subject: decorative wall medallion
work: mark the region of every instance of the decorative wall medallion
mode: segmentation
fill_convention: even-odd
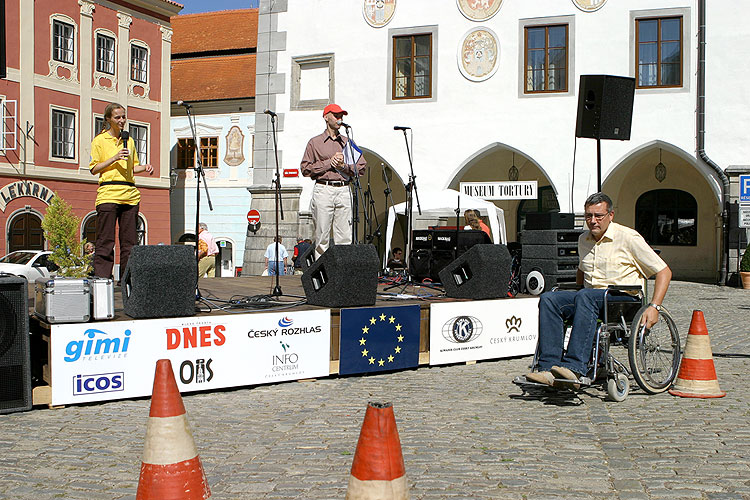
[[[456,0],[458,8],[464,16],[473,21],[483,21],[489,19],[495,15],[501,6],[503,0]]]
[[[605,4],[607,0],[573,0],[573,2],[577,7],[583,11],[588,12],[593,12],[601,8]]]
[[[226,154],[224,160],[225,163],[230,166],[239,166],[245,159],[243,152],[244,137],[239,127],[235,125],[231,127],[226,136]]]
[[[459,68],[464,77],[473,81],[483,81],[491,77],[497,69],[499,58],[499,44],[497,36],[493,31],[486,27],[478,27],[467,32],[459,46],[457,55]]]
[[[363,0],[363,15],[368,24],[376,28],[382,27],[389,23],[393,17],[396,7],[396,0]]]

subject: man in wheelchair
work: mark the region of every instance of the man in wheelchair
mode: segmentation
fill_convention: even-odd
[[[539,309],[539,342],[537,350],[537,364],[534,371],[526,375],[526,380],[534,383],[559,387],[578,388],[581,377],[587,374],[598,318],[602,315],[606,290],[609,285],[641,285],[645,279],[655,275],[655,285],[651,303],[642,316],[641,323],[650,329],[658,320],[662,302],[666,294],[672,275],[670,268],[654,251],[637,231],[613,222],[614,215],[611,198],[602,193],[594,193],[585,202],[585,221],[589,230],[581,234],[578,241],[579,263],[577,274],[577,284],[585,287],[578,290],[561,290],[544,293],[540,296]],[[564,350],[565,321],[572,321],[572,326],[567,349]]]

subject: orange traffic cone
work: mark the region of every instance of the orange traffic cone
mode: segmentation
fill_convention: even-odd
[[[175,380],[170,360],[166,359],[157,360],[151,404],[136,500],[204,500],[210,498],[211,494],[201,462],[187,420],[185,408]]]
[[[676,380],[673,387],[668,393],[677,396],[695,398],[716,398],[723,397],[727,394],[720,389],[712,356],[710,340],[703,313],[699,310],[694,310],[689,330],[684,353]]]
[[[365,416],[352,465],[346,500],[408,500],[408,493],[404,463],[392,405],[391,403],[368,403]]]

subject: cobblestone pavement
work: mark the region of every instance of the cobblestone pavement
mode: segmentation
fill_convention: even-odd
[[[622,404],[606,401],[604,391],[594,387],[577,394],[545,392],[524,395],[510,380],[526,370],[531,358],[491,361],[363,377],[331,378],[184,396],[184,400],[197,444],[215,499],[342,499],[367,401],[393,401],[412,499],[641,499],[686,498],[721,499],[750,498],[750,404],[743,384],[748,375],[747,358],[714,356],[724,399],[679,399],[666,394],[647,396],[633,383],[631,395]],[[0,497],[18,499],[134,499],[149,407],[148,399],[29,411],[0,417]],[[684,342],[693,309],[703,309],[715,353],[750,353],[750,291],[676,281],[665,302],[676,319]]]

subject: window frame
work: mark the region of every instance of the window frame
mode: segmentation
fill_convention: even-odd
[[[51,20],[51,34],[52,56],[52,61],[63,64],[74,66],[76,63],[76,39],[77,31],[75,23],[70,21],[61,19],[54,16]],[[68,40],[67,35],[58,36],[56,29],[58,26],[70,29],[70,48],[68,49],[64,47],[58,46],[58,38]],[[70,60],[58,58],[58,52],[70,53]]]
[[[335,102],[335,55],[332,53],[324,53],[305,56],[292,57],[290,100],[290,110],[321,110],[330,103]],[[313,99],[301,100],[301,86],[302,74],[306,67],[312,67],[317,65],[327,65],[329,77],[329,92],[328,99]]]
[[[139,162],[141,165],[148,164],[148,160],[150,157],[150,124],[142,122],[137,122],[129,119],[129,125],[130,137],[133,138],[134,144],[139,158]],[[143,131],[143,137],[137,137],[136,130]],[[139,149],[139,144],[142,142],[143,150]]]
[[[393,28],[388,30],[388,57],[386,58],[387,70],[387,79],[386,84],[387,88],[386,99],[387,104],[422,102],[437,102],[438,98],[439,41],[438,34],[438,26],[429,25],[431,26],[424,26],[401,28]],[[430,35],[430,73],[429,96],[413,96],[395,97],[396,84],[396,73],[395,69],[396,63],[395,51],[396,47],[395,39],[408,36],[413,37],[423,35]],[[411,58],[415,57],[413,51]]]
[[[635,31],[634,44],[636,65],[634,69],[637,89],[682,88],[684,79],[683,74],[683,68],[685,56],[684,51],[684,43],[683,28],[684,18],[678,15],[666,16],[640,17],[635,19]],[[660,83],[662,72],[662,65],[667,63],[663,63],[661,55],[662,49],[661,27],[662,21],[678,19],[680,23],[679,31],[680,35],[679,40],[679,69],[678,73],[680,81],[678,85],[665,85]],[[656,57],[657,77],[656,75],[657,85],[640,85],[640,69],[642,65],[640,62],[640,50],[642,42],[640,42],[640,23],[644,21],[657,21],[657,38],[655,42],[646,42],[656,44],[657,52]],[[673,42],[676,40],[666,40]]]
[[[131,41],[130,46],[130,63],[129,72],[128,72],[130,81],[136,84],[148,85],[149,75],[149,71],[150,51],[147,45],[141,42],[135,41]],[[143,61],[143,69],[136,68],[134,65],[135,60],[134,53],[137,50],[143,51],[145,55],[145,61]],[[144,73],[143,80],[135,77],[138,76],[135,72],[141,72]]]
[[[50,124],[49,135],[50,139],[49,144],[49,160],[58,162],[77,163],[78,123],[78,110],[55,105],[50,105]],[[55,132],[56,128],[55,121],[55,117],[56,113],[72,116],[72,126],[73,136],[71,145],[72,149],[72,156],[59,156],[55,155]]]
[[[564,16],[556,16],[520,19],[518,26],[518,97],[535,99],[540,98],[552,98],[566,96],[575,96],[577,83],[575,79],[576,71],[575,65],[576,61],[575,41],[576,25],[576,15],[566,15]],[[566,68],[566,90],[548,91],[526,91],[527,75],[526,63],[527,59],[526,40],[527,28],[545,27],[563,25],[567,25]]]
[[[391,99],[396,100],[427,99],[431,98],[432,60],[432,35],[429,33],[416,33],[404,35],[394,36],[394,49],[391,54],[392,64]],[[416,53],[416,39],[419,37],[428,37],[430,50],[428,55],[429,63],[428,74],[430,94],[424,95],[416,95],[416,74],[415,76],[416,58],[425,56],[421,55],[419,57]],[[407,58],[410,62],[410,76],[406,77],[409,87],[407,93],[411,95],[396,96],[397,84],[397,63],[401,60],[406,60]],[[409,38],[411,47],[410,55],[405,57],[397,57],[395,48],[398,46],[398,40]]]
[[[96,72],[114,77],[116,75],[117,67],[116,63],[117,59],[117,41],[115,36],[110,32],[106,32],[102,30],[97,30],[95,34],[95,62]],[[112,61],[102,59],[99,43],[100,39],[106,39],[112,43],[110,55],[111,53]],[[102,68],[102,63],[111,68],[111,70]]]
[[[643,192],[636,199],[634,206],[635,227],[649,245],[661,247],[698,247],[699,231],[699,221],[698,202],[693,194],[683,189],[667,188],[663,189],[655,189]],[[687,243],[654,241],[653,236],[659,228],[659,218],[661,214],[668,211],[673,215],[672,230],[669,234],[671,236],[680,234],[679,224],[680,218],[680,209],[684,212],[692,210],[692,240]],[[650,220],[647,221],[650,229],[650,234],[642,234],[644,220],[647,215]],[[646,202],[643,198],[650,194],[656,198],[655,202],[651,205],[645,207]],[[660,204],[659,202],[665,200],[668,195],[673,195],[668,207],[666,203]],[[692,198],[692,204],[689,208],[684,203],[687,197]],[[678,200],[684,202],[678,204]]]
[[[202,168],[219,168],[219,136],[201,136],[199,139],[199,147],[201,156]],[[210,164],[212,158],[215,158],[215,164]],[[204,146],[204,141],[208,141],[208,144]],[[210,141],[215,141],[215,144],[211,144]]]
[[[175,170],[187,170],[195,168],[196,154],[196,150],[195,143],[192,137],[179,137],[177,140],[177,150],[176,152],[177,156]],[[192,162],[183,164],[187,159],[192,157]]]
[[[95,138],[100,133],[105,130],[106,126],[106,122],[104,119],[103,115],[96,114],[95,113],[93,117],[92,132],[93,132],[92,137],[92,141],[94,136]],[[103,126],[101,130],[97,132],[97,123],[100,122],[104,125]]]
[[[524,70],[522,78],[524,83],[523,88],[525,94],[563,94],[567,93],[569,89],[568,80],[570,45],[570,26],[566,23],[555,23],[553,24],[530,25],[524,26],[523,37],[524,57],[523,66]],[[564,68],[566,72],[563,81],[566,88],[559,90],[552,90],[548,89],[549,75],[549,52],[554,48],[549,46],[549,29],[558,27],[565,27],[565,43],[564,47],[565,53],[565,64]],[[544,74],[543,81],[545,89],[541,90],[528,90],[529,64],[529,51],[533,50],[528,47],[528,35],[530,29],[544,29],[545,33],[545,45],[543,49],[544,53]]]

